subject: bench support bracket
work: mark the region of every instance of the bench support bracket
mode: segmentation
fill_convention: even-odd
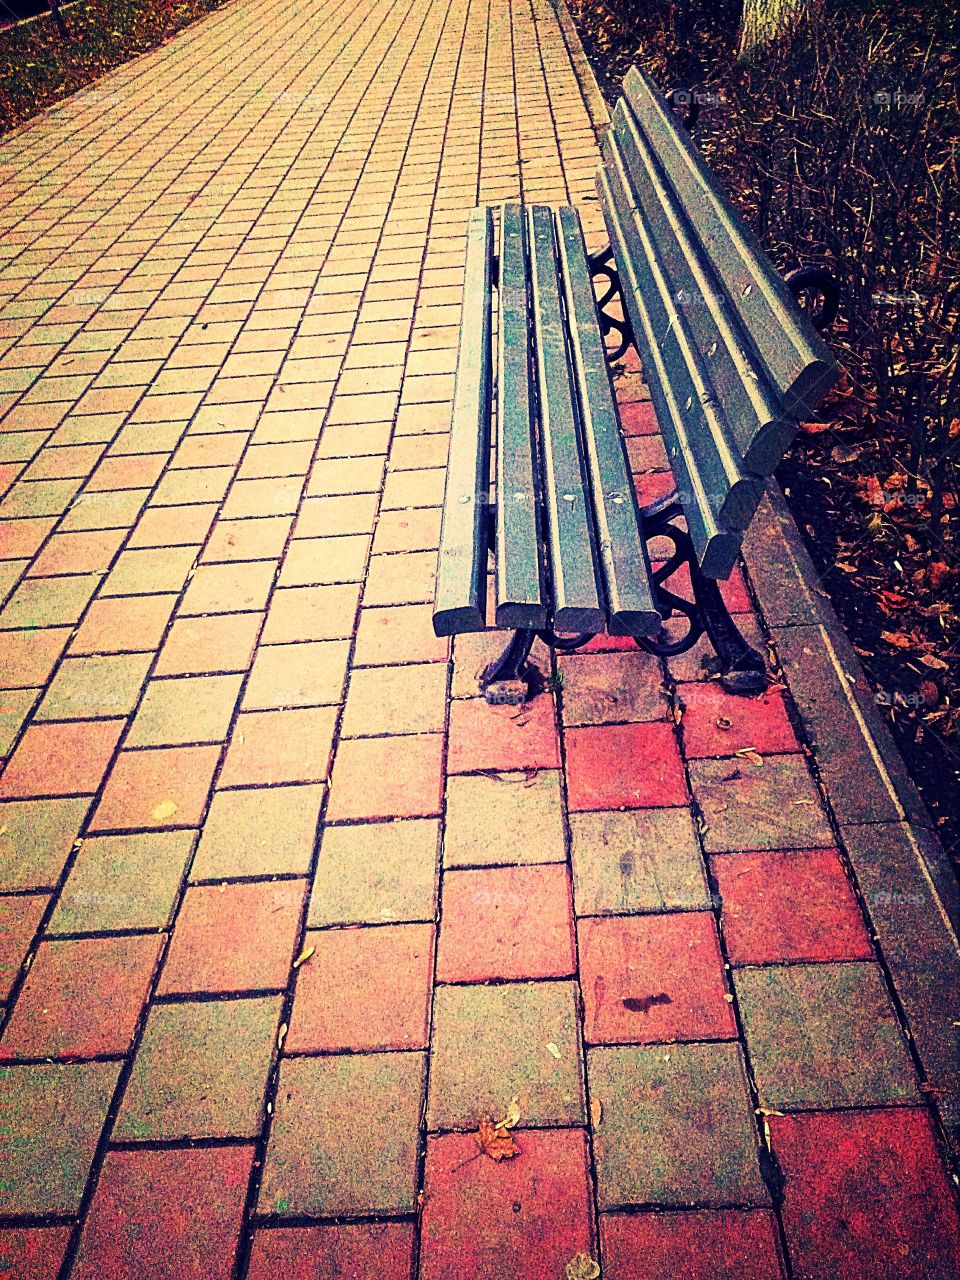
[[[571,635],[558,635],[549,629],[524,630],[514,632],[504,651],[482,671],[480,678],[480,687],[488,703],[496,705],[522,703],[533,693],[538,692],[541,681],[539,673],[527,663],[534,641],[539,638],[551,648],[565,652],[580,648],[594,638],[594,633]]]
[[[683,517],[683,509],[674,494],[640,510],[644,539],[666,538],[674,545],[670,556],[651,572],[655,604],[663,620],[679,616],[687,619],[686,631],[672,638],[663,627],[655,636],[633,638],[640,649],[663,658],[675,657],[691,649],[705,633],[717,656],[722,685],[730,692],[747,695],[764,691],[768,683],[764,658],[740,633],[727,607],[717,582],[701,574],[689,533],[673,522]],[[487,701],[493,704],[521,704],[535,691],[528,658],[537,637],[553,649],[568,652],[581,648],[594,638],[593,634],[558,635],[549,629],[522,629],[514,632],[502,653],[481,672],[480,685]],[[664,584],[686,563],[693,588],[693,600],[684,599]]]
[[[537,632],[530,630],[517,630],[513,634],[503,652],[482,671],[480,678],[480,687],[488,703],[495,705],[523,703],[529,694],[528,674],[528,660]]]
[[[607,364],[611,365],[622,358],[631,347],[637,349],[629,317],[623,302],[622,287],[612,248],[608,248],[588,256],[588,260],[591,278],[595,281],[601,279],[607,282],[601,294],[597,299],[597,312],[601,332],[605,338],[613,331],[619,339],[615,348],[606,347]],[[619,300],[620,304],[618,311],[612,312],[607,308],[615,300]]]
[[[667,538],[673,545],[672,554],[652,572],[656,608],[664,619],[683,614],[688,620],[687,630],[679,637],[672,639],[663,629],[654,637],[636,637],[637,646],[660,657],[671,657],[687,651],[706,633],[717,655],[722,684],[730,692],[744,694],[760,692],[768,686],[764,657],[745,640],[733,620],[716,580],[705,577],[700,570],[689,533],[672,522],[683,517],[683,509],[674,494],[641,510],[642,527],[645,540]],[[693,601],[685,600],[663,584],[684,565],[688,566],[694,596]]]

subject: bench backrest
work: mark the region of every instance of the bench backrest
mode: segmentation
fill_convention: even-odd
[[[839,372],[831,354],[713,178],[675,114],[644,73],[635,68],[628,73],[602,148],[605,162],[597,181],[627,308],[698,558],[708,576],[725,577],[732,569],[742,535],[760,500],[764,481],[779,463],[796,430],[797,417],[811,413],[833,385]]]

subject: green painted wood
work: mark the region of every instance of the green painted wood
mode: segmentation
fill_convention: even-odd
[[[616,174],[615,165],[603,167],[599,176],[600,191],[626,303],[654,407],[673,470],[677,488],[699,564],[707,576],[724,578],[731,572],[738,552],[739,539],[721,524],[716,513],[716,494],[711,492],[700,466],[701,451],[685,417],[695,408],[692,385],[688,379],[675,384],[660,348],[666,321],[654,310],[657,294],[646,253],[654,250],[641,236],[642,253],[635,252],[636,236],[642,229],[642,220],[634,220],[623,174]],[[682,374],[682,365],[674,372]]]
[[[610,190],[619,215],[624,254],[630,258],[644,297],[626,299],[627,307],[641,307],[646,315],[646,338],[654,355],[654,376],[668,384],[680,415],[662,426],[670,465],[683,463],[693,478],[688,502],[703,506],[720,528],[736,534],[745,529],[755,510],[762,492],[760,481],[743,470],[722,405],[717,400],[682,311],[677,311],[670,293],[670,282],[643,211],[634,205],[615,139],[608,138],[604,144]]]
[[[484,629],[486,612],[487,527],[492,379],[491,374],[491,255],[493,239],[490,210],[474,209],[468,226],[463,308],[448,459],[433,618],[434,632],[440,636]]]
[[[536,339],[535,350],[546,533],[548,538],[553,630],[563,633],[600,632],[607,624],[595,553],[589,486],[585,474],[574,399],[575,384],[569,362],[563,312],[561,306],[553,211],[545,205],[526,207],[527,228],[530,251],[531,300]]]
[[[733,433],[730,443],[747,471],[769,476],[796,431],[796,420],[785,412],[779,395],[768,382],[763,364],[753,356],[751,343],[725,293],[725,286],[697,240],[695,229],[688,224],[676,194],[663,175],[654,154],[626,101],[621,98],[614,111],[612,129],[634,198],[643,209],[669,279],[673,305],[682,314],[713,392]]]
[[[507,203],[501,211],[499,270],[498,417],[496,537],[496,624],[502,628],[538,628],[547,626],[548,608],[543,569],[543,546],[540,515],[540,480],[537,467],[535,431],[535,392],[532,344],[533,324],[530,312],[526,226],[522,204]]]
[[[671,463],[680,449],[696,456],[687,460],[702,474],[705,498],[717,523],[732,532],[741,532],[748,526],[763,493],[759,480],[745,472],[723,405],[719,401],[689,325],[689,309],[677,307],[672,292],[672,282],[645,210],[636,204],[618,140],[610,133],[602,145],[616,200],[620,202],[625,251],[635,257],[646,294],[644,301],[657,339],[658,354],[681,407],[687,443],[672,440],[668,429],[666,444]]]
[[[646,74],[633,67],[624,80],[624,93],[638,121],[715,268],[733,305],[788,413],[797,416],[807,415],[819,404],[836,381],[840,371],[828,349],[805,316],[714,179],[675,116]]]
[[[608,629],[612,635],[651,635],[659,629],[662,620],[654,605],[649,578],[649,564],[640,528],[638,507],[619,421],[603,340],[597,323],[595,298],[579,217],[575,209],[566,206],[557,212],[557,236],[569,337],[569,358],[579,404],[583,447],[589,472],[596,536],[608,610]]]

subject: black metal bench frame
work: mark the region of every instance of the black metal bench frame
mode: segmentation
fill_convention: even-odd
[[[639,649],[662,658],[676,657],[692,649],[705,634],[715,652],[722,683],[728,691],[743,694],[759,693],[768,686],[766,659],[744,637],[733,620],[717,581],[702,574],[687,529],[674,523],[685,518],[675,490],[672,494],[640,508],[641,532],[647,542],[664,537],[674,544],[671,554],[650,573],[658,610],[664,622],[680,614],[688,620],[687,630],[674,640],[664,632],[654,637],[632,636]],[[587,257],[592,281],[603,281],[597,297],[598,326],[605,339],[614,334],[614,343],[607,345],[607,364],[612,368],[630,351],[638,348],[622,298],[622,287],[611,245]],[[496,687],[522,680],[536,639],[561,652],[574,652],[591,642],[599,632],[560,636],[548,628],[515,631],[501,654],[484,668],[479,678],[480,688],[493,701],[500,701]],[[818,298],[807,313],[818,332],[830,327],[837,314],[841,294],[836,279],[822,268],[802,267],[789,272],[784,281],[798,300],[806,295]],[[663,584],[686,565],[689,571],[693,600],[683,598]],[[488,520],[490,552],[495,548],[495,521]],[[689,129],[696,120],[696,115],[684,121]]]

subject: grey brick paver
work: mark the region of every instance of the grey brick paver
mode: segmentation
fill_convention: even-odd
[[[897,1026],[879,970],[873,965],[851,963],[744,968],[737,973],[735,983],[743,1014],[747,1042],[754,1064],[761,1105],[780,1110],[840,1106],[867,1106],[915,1099],[917,1084],[903,1036]]]

